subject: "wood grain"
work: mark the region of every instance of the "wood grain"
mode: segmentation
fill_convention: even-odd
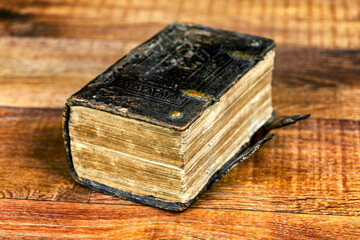
[[[231,238],[266,239],[360,239],[360,188],[359,184],[360,156],[360,87],[359,83],[360,67],[360,0],[296,0],[193,1],[189,0],[116,1],[112,0],[13,0],[0,2],[0,239],[89,239],[94,238],[117,239],[121,238],[136,239],[227,239]],[[294,126],[274,131],[277,135],[254,156],[231,171],[207,192],[185,213],[176,214],[137,204],[92,191],[75,183],[71,178],[65,157],[61,132],[61,115],[64,100],[134,47],[173,21],[186,21],[273,38],[278,43],[273,85],[273,104],[279,115],[312,113],[312,118]]]
[[[205,0],[201,1],[181,0],[168,1],[164,0],[141,1],[137,0],[119,1],[112,0],[70,1],[51,0],[37,1],[12,0],[0,2],[0,34],[4,36],[22,36],[68,38],[114,39],[142,41],[148,38],[168,24],[177,21],[194,22],[220,28],[224,28],[272,38],[279,44],[285,44],[322,47],[355,48],[360,47],[360,33],[359,8],[360,4],[359,0],[347,1],[336,1],[308,0],[304,1],[270,0],[264,2],[260,0],[233,1],[219,1]]]
[[[0,200],[0,215],[2,219],[0,223],[0,234],[9,239],[78,239],[82,238],[91,239],[170,239],[237,239],[241,238],[252,239],[359,239],[360,220],[355,217],[329,216],[245,211],[222,209],[190,209],[182,213],[172,213],[149,207],[89,204],[85,203],[72,203],[14,200]]]

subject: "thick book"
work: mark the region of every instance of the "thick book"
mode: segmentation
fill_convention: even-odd
[[[175,211],[185,210],[206,189],[235,165],[257,150],[269,137],[256,142],[252,141],[257,134],[262,136],[271,128],[269,122],[273,112],[271,104],[271,83],[274,60],[274,41],[265,38],[205,27],[200,25],[173,24],[168,26],[151,38],[134,49],[69,98],[65,103],[63,125],[66,152],[73,178],[78,182],[95,190],[145,204]],[[288,121],[296,121],[299,117]]]

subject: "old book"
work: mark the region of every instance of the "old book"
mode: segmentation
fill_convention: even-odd
[[[66,151],[72,174],[75,180],[96,190],[138,202],[174,211],[183,210],[191,204],[201,192],[238,162],[256,150],[265,140],[259,143],[239,157],[249,145],[251,137],[272,117],[271,92],[271,83],[274,60],[274,41],[264,38],[204,27],[199,25],[175,24],[168,26],[150,39],[133,50],[68,99],[65,104],[63,125]]]

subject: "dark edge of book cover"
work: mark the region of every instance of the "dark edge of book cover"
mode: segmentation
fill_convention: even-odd
[[[134,49],[73,95],[65,102],[63,118],[63,131],[66,153],[73,178],[78,182],[95,190],[127,199],[132,201],[173,211],[182,211],[192,204],[199,195],[213,184],[220,177],[232,168],[230,162],[240,162],[244,155],[240,155],[241,150],[218,171],[225,172],[220,176],[215,173],[197,197],[186,203],[166,202],[152,196],[141,196],[115,189],[88,179],[79,178],[74,168],[71,155],[69,129],[70,106],[84,106],[118,115],[148,122],[157,125],[178,130],[184,130],[200,116],[209,105],[213,104],[249,70],[255,66],[267,53],[275,47],[273,40],[260,37],[204,27],[200,25],[174,24],[168,26],[151,38]],[[250,144],[238,147],[242,150]]]

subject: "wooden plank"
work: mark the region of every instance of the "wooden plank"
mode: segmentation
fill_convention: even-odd
[[[278,44],[287,44],[303,46],[312,46],[332,48],[358,48],[360,44],[359,30],[360,24],[358,11],[360,4],[359,0],[342,0],[336,1],[308,0],[304,1],[270,0],[265,3],[260,0],[232,1],[218,1],[206,0],[202,1],[180,0],[169,1],[163,0],[141,1],[137,0],[121,1],[105,1],[97,0],[87,1],[55,0],[33,1],[13,0],[0,2],[0,35],[5,36],[40,36],[64,38],[116,39],[142,41],[148,38],[161,29],[164,25],[177,21],[193,22],[215,27],[244,32],[276,39]]]
[[[360,169],[360,122],[347,120],[309,119],[296,125],[275,131],[277,135],[272,141],[268,143],[253,157],[238,166],[226,175],[215,185],[201,196],[195,204],[193,208],[218,208],[241,209],[265,211],[346,215],[360,216],[360,177],[358,173]],[[7,108],[1,107],[0,112],[0,198],[32,199],[37,200],[85,202],[104,204],[114,204],[139,205],[128,201],[94,192],[90,195],[90,190],[75,183],[70,175],[62,142],[61,125],[61,109],[35,109]]]
[[[39,107],[62,108],[65,99],[75,92],[138,44],[137,42],[100,40],[58,39],[49,39],[15,38],[0,38],[0,87],[2,91],[0,98],[0,106],[33,107]],[[277,51],[273,84],[273,101],[274,109],[281,115],[286,115],[302,113],[312,113],[314,117],[349,119],[359,119],[360,111],[358,107],[360,103],[360,82],[358,78],[360,74],[360,50],[338,50],[284,46],[280,46],[275,49]]]
[[[61,131],[61,121],[62,111],[59,109],[30,109],[8,108],[0,108],[0,198],[6,198],[54,200],[60,201],[60,200],[80,202],[87,202],[89,198],[90,190],[75,183],[71,177],[66,160]]]
[[[0,236],[9,239],[28,239],[32,238],[41,239],[94,239],[98,238],[105,239],[208,239],[230,239],[239,238],[264,239],[358,239],[360,235],[360,218],[352,217],[275,213],[221,209],[190,209],[182,213],[173,213],[149,207],[92,204],[82,203],[69,203],[22,200],[0,200]]]
[[[275,65],[273,85],[273,106],[279,115],[292,115],[300,113],[312,113],[313,117],[327,118],[348,119],[358,120],[360,115],[360,98],[358,97],[360,94],[360,50],[335,50],[311,48],[297,48],[289,46],[281,46],[276,49]]]

